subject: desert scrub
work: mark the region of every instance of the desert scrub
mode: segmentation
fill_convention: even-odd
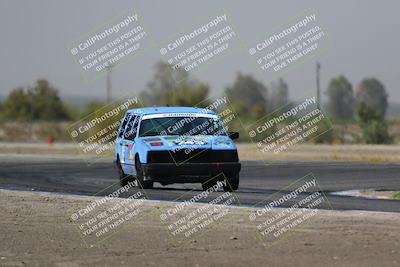
[[[400,200],[400,191],[396,191],[398,192],[394,192],[392,195],[392,198],[398,200]]]

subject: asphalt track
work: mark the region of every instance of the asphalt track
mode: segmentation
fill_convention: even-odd
[[[275,198],[288,192],[284,188],[305,175],[312,173],[317,180],[323,193],[327,196],[328,201],[319,207],[324,209],[382,211],[389,212],[400,212],[400,201],[390,200],[367,199],[354,197],[331,195],[332,192],[339,191],[364,189],[387,190],[395,190],[400,191],[400,165],[394,164],[377,164],[338,162],[315,162],[311,163],[297,162],[279,162],[266,165],[261,162],[250,161],[242,163],[241,179],[239,189],[235,192],[238,200],[237,205],[252,206],[262,206],[267,199],[271,200],[271,195]],[[5,157],[0,159],[0,188],[20,190],[30,190],[85,195],[94,195],[103,196],[112,192],[118,188],[117,172],[110,159],[99,162],[89,166],[80,159],[48,158],[19,158]],[[146,190],[145,193],[150,200],[182,201],[187,200],[200,193],[199,185],[193,184],[176,184],[165,186],[156,183],[154,189]],[[294,202],[288,201],[281,206],[290,206]],[[223,191],[210,194],[214,198]],[[313,192],[301,194],[304,198]]]

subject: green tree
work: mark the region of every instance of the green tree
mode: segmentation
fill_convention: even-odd
[[[362,80],[358,87],[356,91],[356,99],[358,104],[363,102],[372,110],[376,112],[381,116],[384,117],[388,106],[387,95],[386,91],[382,83],[378,80],[374,78],[371,78]]]
[[[332,116],[333,117],[339,119],[350,119],[353,117],[354,107],[354,95],[351,83],[342,75],[338,77],[331,79],[326,93],[328,97],[328,108]]]
[[[156,71],[152,80],[148,84],[146,91],[145,91],[140,94],[145,105],[159,105],[163,106],[167,105],[174,106],[194,106],[206,99],[209,91],[209,86],[205,84],[192,79],[191,79],[186,71],[181,69],[173,70],[171,66],[163,62],[156,63]]]
[[[267,87],[261,82],[255,79],[250,75],[243,75],[239,72],[233,85],[225,90],[225,92],[230,101],[234,106],[238,106],[243,114],[241,115],[252,114],[257,114],[258,117],[262,113],[266,114],[267,106]]]
[[[58,95],[58,91],[54,88],[45,80],[38,80],[33,88],[26,89],[20,88],[14,89],[9,95],[4,103],[3,112],[4,119],[13,120],[64,120],[69,119],[69,115],[64,105]]]
[[[389,136],[388,131],[388,127],[386,122],[384,118],[380,113],[373,109],[364,102],[361,102],[357,109],[357,113],[359,121],[360,126],[362,129],[362,138],[365,143],[370,144],[385,144],[390,143],[394,140]]]
[[[31,108],[31,102],[27,94],[23,88],[17,88],[10,92],[8,96],[2,106],[2,118],[8,120],[27,120],[32,118]]]
[[[86,104],[82,112],[81,117],[84,117],[104,107],[106,104],[105,102],[95,101],[90,101],[90,102]]]
[[[65,120],[69,118],[64,105],[61,100],[58,94],[58,90],[51,86],[47,80],[42,79],[37,81],[35,87],[34,87],[28,91],[28,95],[31,100],[32,104],[32,115],[34,119],[43,120]]]
[[[272,86],[272,92],[270,104],[271,109],[275,109],[281,107],[289,102],[289,89],[287,83],[281,78],[279,78],[277,82],[273,82],[271,88]]]

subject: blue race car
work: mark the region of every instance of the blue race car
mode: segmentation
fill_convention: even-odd
[[[117,133],[115,155],[121,185],[125,185],[130,181],[137,181],[138,186],[147,189],[152,188],[155,181],[165,185],[175,183],[201,183],[204,190],[213,186],[219,181],[224,181],[224,191],[233,191],[238,189],[239,183],[239,173],[241,168],[236,147],[232,140],[240,137],[237,132],[227,133],[215,112],[205,109],[186,107],[153,107],[128,110],[121,122]]]

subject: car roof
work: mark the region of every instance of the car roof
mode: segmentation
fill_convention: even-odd
[[[131,109],[126,112],[131,112],[137,114],[144,115],[153,114],[174,113],[199,113],[210,114],[214,114],[216,113],[208,109],[191,107],[147,107],[145,108]]]

